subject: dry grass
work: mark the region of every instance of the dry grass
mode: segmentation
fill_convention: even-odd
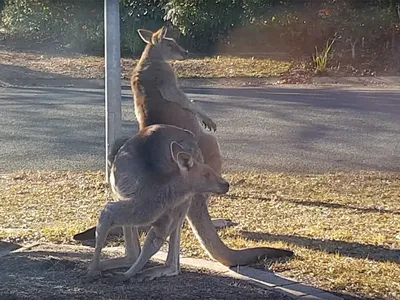
[[[233,185],[229,194],[212,200],[211,211],[214,216],[228,218],[240,224],[235,227],[219,232],[225,242],[233,247],[244,247],[260,245],[289,248],[296,252],[296,257],[292,260],[276,262],[267,261],[257,262],[256,267],[268,268],[327,290],[374,298],[400,299],[400,241],[396,237],[400,230],[400,174],[373,173],[309,175],[239,173],[226,175]],[[106,201],[105,186],[102,173],[87,172],[83,173],[34,172],[13,174],[2,179],[0,198],[0,239],[16,241],[40,240],[69,243],[72,235],[96,223],[98,213]],[[206,257],[189,229],[185,227],[182,244],[185,255]]]
[[[215,58],[195,59],[190,59],[183,61],[177,61],[172,64],[179,78],[217,78],[250,77],[254,78],[269,77],[274,77],[280,74],[288,71],[292,64],[291,62],[267,59],[259,59],[228,57],[213,57]],[[43,77],[51,77],[55,75],[60,75],[77,78],[104,78],[104,58],[95,56],[86,56],[82,55],[72,56],[55,56],[46,54],[28,53],[21,52],[0,50],[0,60],[1,64],[20,67],[24,67],[30,70],[48,73],[43,75]],[[123,78],[130,79],[130,73],[138,61],[135,59],[129,59],[123,58],[121,61],[121,69]]]

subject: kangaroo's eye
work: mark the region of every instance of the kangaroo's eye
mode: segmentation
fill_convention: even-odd
[[[207,179],[209,179],[211,175],[208,171],[207,173],[204,174],[204,177]]]

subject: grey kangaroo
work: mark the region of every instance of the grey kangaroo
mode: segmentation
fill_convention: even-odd
[[[96,243],[92,262],[88,270],[88,277],[97,277],[101,271],[131,265],[125,273],[116,274],[112,280],[123,281],[127,280],[139,272],[147,262],[160,248],[168,236],[170,237],[168,257],[165,266],[148,269],[139,274],[139,279],[176,275],[180,273],[179,259],[180,237],[181,227],[194,195],[198,193],[214,193],[223,194],[229,190],[229,183],[213,171],[210,166],[203,163],[203,159],[195,137],[190,131],[170,125],[151,125],[140,130],[135,137],[129,139],[117,150],[122,142],[118,141],[112,151],[115,157],[110,157],[110,185],[116,202],[109,202],[101,212],[96,230]],[[126,257],[100,261],[100,254],[109,230],[116,226],[122,226],[124,230]],[[137,232],[137,226],[152,226],[147,234],[142,250],[138,247],[139,243]]]
[[[167,60],[172,59],[184,60],[187,56],[187,51],[178,45],[174,39],[166,37],[167,28],[163,27],[155,33],[142,29],[138,30],[139,35],[147,45],[140,59],[131,76],[131,85],[134,101],[135,112],[140,128],[155,124],[171,124],[191,131],[196,137],[205,163],[211,167],[216,174],[221,174],[222,162],[219,145],[215,136],[205,131],[200,124],[199,119],[210,129],[216,129],[215,123],[190,101],[179,87],[176,74]],[[293,251],[263,247],[236,250],[228,247],[221,241],[211,220],[207,207],[209,198],[208,194],[195,194],[188,211],[187,218],[201,244],[212,258],[227,266],[245,265],[253,262],[262,256],[272,257],[293,256]],[[94,227],[73,237],[78,240],[84,240],[88,236],[93,236]]]

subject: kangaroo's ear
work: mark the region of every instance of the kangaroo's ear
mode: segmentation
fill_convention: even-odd
[[[173,160],[177,163],[177,156],[179,152],[185,152],[185,151],[182,145],[175,141],[172,141],[170,145],[170,149],[171,155]]]
[[[151,31],[143,29],[138,29],[137,31],[142,40],[147,44],[151,43],[153,34]]]
[[[164,26],[161,28],[153,34],[152,39],[152,44],[156,45],[157,44],[161,42],[162,42],[163,38],[165,38],[167,32],[167,28],[168,27]]]
[[[161,31],[161,35],[164,39],[166,36],[167,32],[167,28],[168,27],[164,26],[160,29]]]
[[[179,152],[177,155],[177,163],[179,167],[182,171],[187,171],[191,168],[192,168],[194,164],[192,156],[189,153],[185,152]]]
[[[193,165],[194,164],[192,156],[188,153],[185,150],[178,142],[174,141],[170,144],[171,157],[177,164],[180,169],[184,171],[188,171]]]
[[[174,141],[169,145],[169,149],[171,150],[171,155],[173,160],[176,160],[176,156],[177,156],[179,152],[185,152],[185,150],[182,145],[175,141]]]

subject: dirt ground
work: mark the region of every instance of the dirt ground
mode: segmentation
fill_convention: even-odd
[[[37,246],[27,251],[17,252],[0,258],[0,299],[6,300],[29,299],[111,299],[268,299],[287,300],[292,298],[272,291],[258,288],[240,280],[230,278],[206,270],[183,268],[181,275],[176,277],[160,278],[153,281],[139,283],[132,280],[128,283],[112,284],[104,278],[92,283],[86,283],[78,274],[87,268],[92,254],[92,249],[87,247],[60,245],[51,245],[47,244]],[[3,251],[7,248],[15,248],[13,245],[2,243],[0,247]],[[150,265],[156,265],[153,261]]]

